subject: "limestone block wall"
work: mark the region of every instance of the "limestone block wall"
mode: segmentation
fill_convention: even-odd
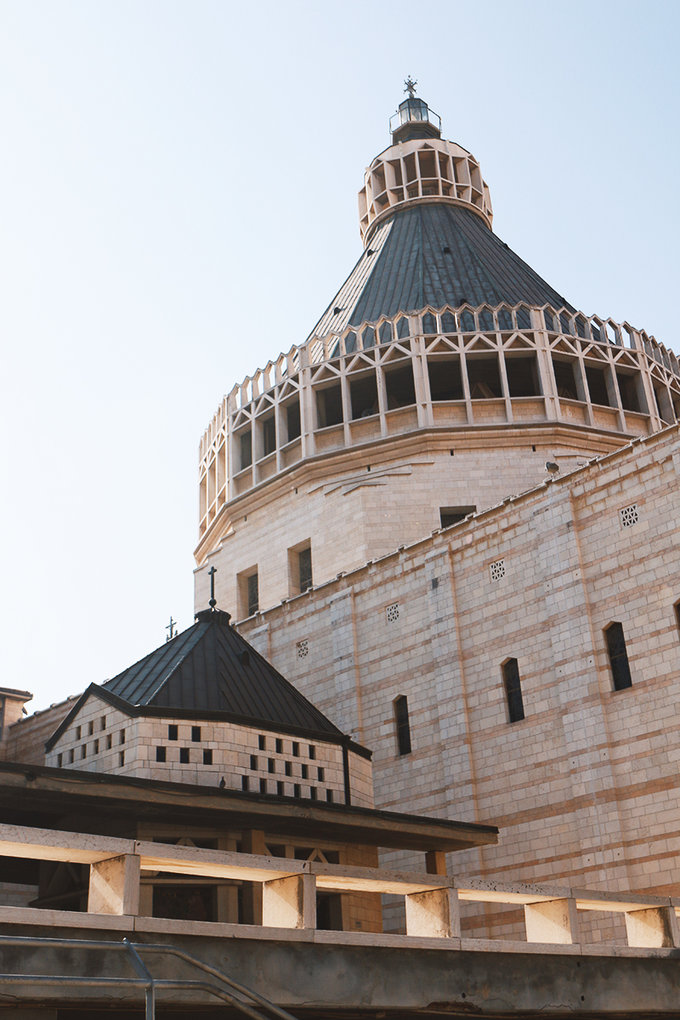
[[[6,729],[6,738],[0,745],[0,760],[23,762],[29,764],[45,764],[45,743],[54,732],[61,722],[73,708],[76,698],[72,697],[19,720]]]
[[[241,629],[317,705],[374,752],[374,782],[378,807],[498,824],[502,832],[499,845],[455,854],[450,865],[458,872],[507,882],[564,880],[596,889],[638,888],[677,894],[680,839],[680,741],[674,721],[680,709],[680,637],[677,605],[680,600],[680,545],[677,524],[680,501],[680,437],[676,425],[457,525],[397,551],[241,624]],[[633,685],[615,691],[604,629],[614,622],[622,624]],[[511,723],[502,670],[508,659],[517,659],[525,718]],[[412,750],[400,755],[394,701],[406,697]],[[390,863],[405,865],[405,855],[392,855]],[[299,642],[306,642],[306,657],[296,655]]]
[[[218,603],[240,620],[249,615],[245,579],[257,571],[260,609],[266,609],[298,593],[295,565],[298,549],[310,545],[313,583],[318,585],[365,564],[369,559],[384,556],[403,544],[411,544],[441,526],[440,508],[487,508],[546,479],[546,461],[556,461],[565,474],[596,454],[608,452],[620,445],[620,437],[606,437],[588,432],[581,436],[562,429],[515,429],[512,434],[500,432],[478,437],[414,436],[386,447],[378,445],[369,451],[346,453],[302,472],[300,479],[273,482],[267,490],[251,494],[232,515],[228,531],[195,574],[196,608],[206,607],[210,596],[209,568],[216,566],[215,584]]]
[[[216,786],[224,779],[227,788],[335,803],[345,803],[343,747],[326,741],[313,740],[214,720],[189,720],[172,717],[129,716],[92,694],[44,759],[48,766],[111,773],[147,779]],[[350,750],[348,754],[352,802],[360,806],[373,806],[371,761]]]

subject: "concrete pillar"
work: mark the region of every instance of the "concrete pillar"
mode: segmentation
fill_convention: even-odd
[[[578,400],[586,404],[586,424],[593,425],[594,419],[593,409],[585,373],[585,366],[583,357],[577,357],[573,364]]]
[[[344,369],[340,378],[341,392],[341,398],[343,417],[343,433],[345,446],[349,448],[352,444],[351,429],[352,414],[351,399],[348,376]]]
[[[474,420],[473,410],[469,382],[467,370],[466,355],[463,347],[461,345],[460,354],[460,367],[461,379],[466,409],[467,424],[472,424]]]
[[[385,376],[383,366],[376,364],[376,383],[377,389],[378,407],[380,418],[381,435],[385,437],[388,433],[386,417],[385,416],[388,409],[388,401]]]
[[[527,942],[535,943],[556,944],[572,944],[578,941],[578,924],[575,900],[569,897],[524,905]]]
[[[653,948],[679,946],[680,944],[677,919],[673,907],[666,907],[650,908],[626,912],[625,918],[628,946],[635,947]]]
[[[419,893],[412,894],[405,896],[406,932],[409,936],[444,938],[451,937],[460,937],[460,917],[458,895],[454,889],[446,887]]]
[[[502,395],[505,405],[506,421],[513,422],[513,414],[505,361],[505,353],[501,347],[497,352],[497,359]]]
[[[316,883],[315,876],[311,874],[301,874],[264,882],[262,889],[262,922],[264,926],[282,928],[299,928],[314,929],[316,925]]]
[[[428,369],[425,351],[425,342],[423,337],[417,337],[412,345],[412,366],[419,428],[431,426],[434,422],[430,390]]]
[[[145,917],[149,917],[153,916],[153,883],[149,881],[145,881],[140,887],[139,912],[139,916]]]
[[[140,900],[140,856],[131,854],[126,854],[90,864],[88,900],[88,912],[95,913],[123,915],[138,915]]]
[[[262,891],[260,883],[245,883],[243,887],[243,912],[242,923],[262,925]],[[266,853],[264,834],[263,830],[244,830],[242,834],[241,847],[242,852],[262,855]]]
[[[427,851],[425,855],[426,867],[427,874],[446,875],[447,871],[446,853],[442,851]]]

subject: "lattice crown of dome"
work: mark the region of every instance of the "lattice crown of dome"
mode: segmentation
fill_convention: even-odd
[[[396,211],[418,203],[441,202],[463,206],[472,210],[491,228],[493,215],[489,189],[482,177],[479,164],[473,156],[458,144],[439,138],[420,138],[401,142],[391,146],[374,159],[365,172],[364,186],[359,193],[360,230],[363,243],[366,247],[377,226]]]

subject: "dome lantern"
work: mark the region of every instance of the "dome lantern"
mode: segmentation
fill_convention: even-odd
[[[392,136],[393,144],[414,139],[441,137],[441,119],[438,114],[431,110],[423,99],[415,96],[415,88],[418,83],[409,77],[405,81],[405,90],[409,97],[400,103],[398,110],[390,120],[390,129]]]

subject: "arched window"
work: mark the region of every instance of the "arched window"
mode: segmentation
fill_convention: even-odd
[[[508,714],[508,721],[511,723],[525,719],[520,678],[518,666],[518,662],[516,658],[509,658],[502,665],[502,673],[507,702]]]
[[[622,690],[632,686],[632,681],[626,647],[622,624],[618,622],[613,622],[604,630],[612,675],[614,690]]]
[[[399,696],[393,701],[398,753],[402,756],[410,753],[412,749],[411,740],[407,696]]]

